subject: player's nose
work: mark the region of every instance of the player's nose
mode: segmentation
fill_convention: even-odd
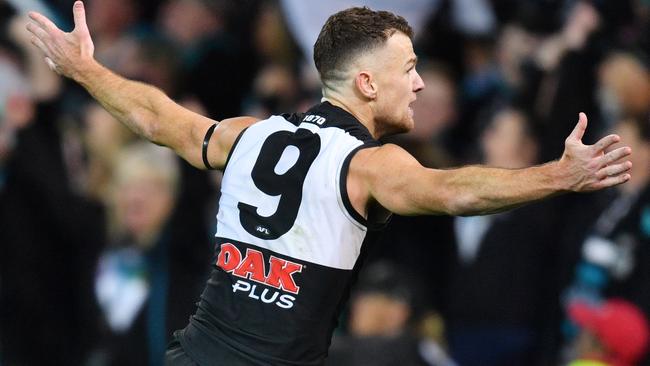
[[[425,85],[423,80],[417,71],[415,72],[416,76],[413,86],[413,91],[417,93],[425,88]]]

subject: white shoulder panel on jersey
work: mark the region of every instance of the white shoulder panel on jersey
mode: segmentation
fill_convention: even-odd
[[[344,161],[349,154],[364,143],[340,128],[332,127],[321,128],[318,124],[304,122],[298,127],[281,116],[275,116],[248,127],[233,148],[222,182],[216,236],[247,243],[298,259],[330,267],[349,270],[353,268],[359,255],[367,229],[350,215],[344,206],[339,184]],[[280,131],[296,132],[300,127],[318,135],[320,139],[320,150],[305,175],[300,203],[295,221],[288,231],[275,239],[263,239],[250,233],[241,224],[239,202],[258,208],[256,214],[262,217],[269,217],[276,213],[282,195],[270,195],[262,191],[254,180],[252,173],[263,146],[268,137]],[[289,144],[274,163],[273,172],[278,175],[286,173],[299,158],[300,150]],[[300,194],[294,191],[285,194]]]

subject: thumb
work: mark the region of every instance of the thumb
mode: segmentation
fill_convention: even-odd
[[[73,6],[73,12],[75,28],[83,31],[87,31],[88,27],[87,29],[85,10],[84,5],[82,1],[76,1]]]
[[[587,118],[585,113],[581,112],[579,114],[579,120],[575,127],[569,136],[569,139],[574,139],[580,141],[581,141],[583,137],[587,127]]]

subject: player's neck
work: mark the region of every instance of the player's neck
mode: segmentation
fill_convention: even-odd
[[[333,95],[330,95],[323,97],[321,101],[326,101],[346,111],[354,116],[361,124],[365,126],[373,137],[373,138],[377,139],[381,136],[378,136],[371,109],[367,106],[365,106],[360,103],[351,102],[346,99]]]

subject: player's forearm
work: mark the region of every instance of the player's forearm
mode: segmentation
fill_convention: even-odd
[[[461,168],[450,172],[445,179],[445,185],[450,190],[447,194],[448,198],[446,207],[447,213],[455,215],[479,215],[499,212],[517,207],[527,203],[540,200],[570,190],[557,161],[542,165],[523,169],[512,170],[474,166]]]
[[[157,105],[160,101],[168,99],[163,92],[154,87],[138,82],[129,80],[115,74],[95,61],[89,63],[74,76],[74,80],[84,87],[106,110],[135,133],[148,140],[163,145],[168,145],[159,131],[163,129],[160,125],[166,122],[160,116]]]

